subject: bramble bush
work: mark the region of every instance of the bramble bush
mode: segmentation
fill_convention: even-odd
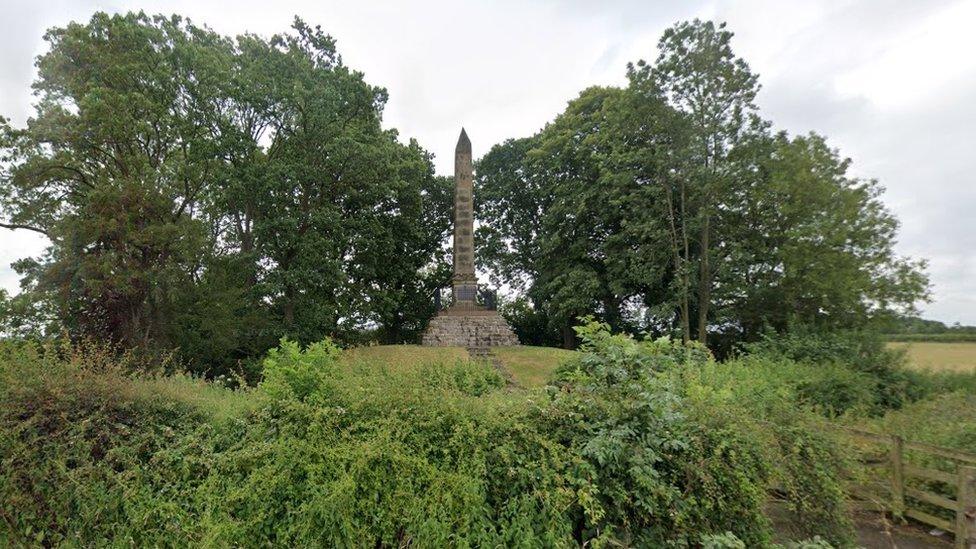
[[[304,348],[285,340],[264,359],[262,382],[254,389],[231,390],[184,376],[149,376],[113,366],[110,357],[81,348],[23,344],[0,347],[0,543],[5,545],[306,546],[606,546],[681,547],[739,542],[749,546],[771,546],[770,525],[763,512],[771,487],[777,486],[809,531],[842,546],[851,540],[842,496],[837,489],[836,449],[819,428],[822,417],[797,406],[790,393],[765,388],[740,401],[749,389],[733,383],[703,348],[664,340],[642,341],[609,333],[604,325],[590,323],[581,328],[582,352],[558,371],[550,387],[533,391],[506,389],[502,377],[487,363],[463,361],[397,369],[385,364],[345,364],[337,348],[327,341]]]

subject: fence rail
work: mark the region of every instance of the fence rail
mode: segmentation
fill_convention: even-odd
[[[910,518],[954,534],[956,549],[976,549],[976,454],[905,440],[896,435],[888,435],[850,428],[842,428],[844,432],[855,438],[881,446],[886,450],[887,460],[876,459],[865,464],[873,469],[879,466],[888,468],[883,486],[888,489],[886,505],[893,514]],[[954,473],[907,462],[914,454],[926,454],[944,459],[955,469]],[[854,495],[870,499],[877,495],[866,486],[855,486],[852,490]],[[942,493],[934,493],[912,479],[943,485]],[[943,509],[953,516],[954,520],[936,515],[939,509]],[[954,492],[954,498],[946,496],[945,492]]]

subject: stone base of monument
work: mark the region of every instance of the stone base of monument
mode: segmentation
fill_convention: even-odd
[[[441,311],[430,323],[422,338],[422,346],[456,346],[472,348],[519,345],[518,339],[505,320],[496,311],[470,307],[455,306]]]

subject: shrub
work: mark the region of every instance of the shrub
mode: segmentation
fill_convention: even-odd
[[[868,331],[822,332],[802,327],[794,327],[791,331],[781,334],[766,334],[760,342],[743,345],[748,354],[779,359],[787,359],[816,368],[832,365],[840,365],[862,374],[862,380],[871,379],[873,397],[867,403],[866,410],[875,415],[882,414],[885,410],[896,409],[926,396],[928,387],[922,375],[905,368],[905,351],[886,348],[884,339],[879,334]],[[828,393],[837,385],[848,392],[848,397],[858,397],[860,381],[835,367],[831,372],[837,376],[836,381],[821,376],[818,381],[819,388],[826,392],[818,396],[812,393],[818,388],[816,384],[809,386],[806,396],[811,400],[830,405],[834,397]],[[857,402],[849,402],[848,409],[854,407]],[[824,410],[830,410],[832,406],[825,406]]]
[[[271,349],[263,362],[263,379],[258,386],[274,399],[295,399],[305,402],[313,397],[324,403],[333,392],[326,388],[334,375],[340,349],[328,340],[311,344],[302,350],[298,343],[282,338],[279,347]]]
[[[830,363],[815,367],[801,365],[799,375],[786,383],[795,383],[798,399],[832,417],[858,410],[871,412],[874,408],[876,396],[875,391],[877,387],[875,379],[870,375],[837,363]]]
[[[0,352],[0,542],[10,545],[406,546],[680,546],[742,542],[748,546],[768,545],[771,534],[763,510],[770,484],[783,483],[815,533],[846,540],[833,488],[829,439],[811,436],[810,417],[784,395],[753,400],[763,411],[748,410],[711,373],[720,368],[702,348],[661,340],[644,342],[609,334],[604,326],[590,324],[580,331],[584,349],[549,388],[531,392],[502,390],[502,378],[485,362],[434,363],[400,371],[385,364],[345,364],[328,341],[303,349],[286,340],[264,360],[264,379],[254,391],[232,391],[183,376],[151,377],[112,367],[110,357],[27,346]]]
[[[704,348],[661,339],[641,342],[624,335],[610,335],[606,325],[590,322],[577,330],[581,340],[581,354],[558,370],[551,403],[541,418],[560,442],[578,450],[594,471],[598,493],[591,514],[578,517],[584,540],[591,536],[645,547],[696,541],[701,534],[711,534],[709,544],[729,533],[749,546],[769,544],[769,527],[763,513],[767,487],[775,480],[786,485],[793,511],[811,528],[809,534],[823,534],[845,545],[852,537],[839,478],[839,460],[833,443],[818,433],[820,425],[809,423],[816,417],[796,408],[792,393],[774,392],[751,403],[766,410],[743,407],[705,373],[725,366],[714,363]]]
[[[976,393],[965,391],[957,391],[952,393],[938,395],[912,404],[900,410],[888,413],[884,418],[874,421],[871,427],[880,431],[900,435],[909,440],[958,449],[976,454]]]

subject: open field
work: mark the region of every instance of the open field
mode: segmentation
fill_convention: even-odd
[[[976,370],[976,343],[910,342],[892,342],[888,344],[891,348],[907,349],[909,365],[914,368],[936,371],[970,372]]]

